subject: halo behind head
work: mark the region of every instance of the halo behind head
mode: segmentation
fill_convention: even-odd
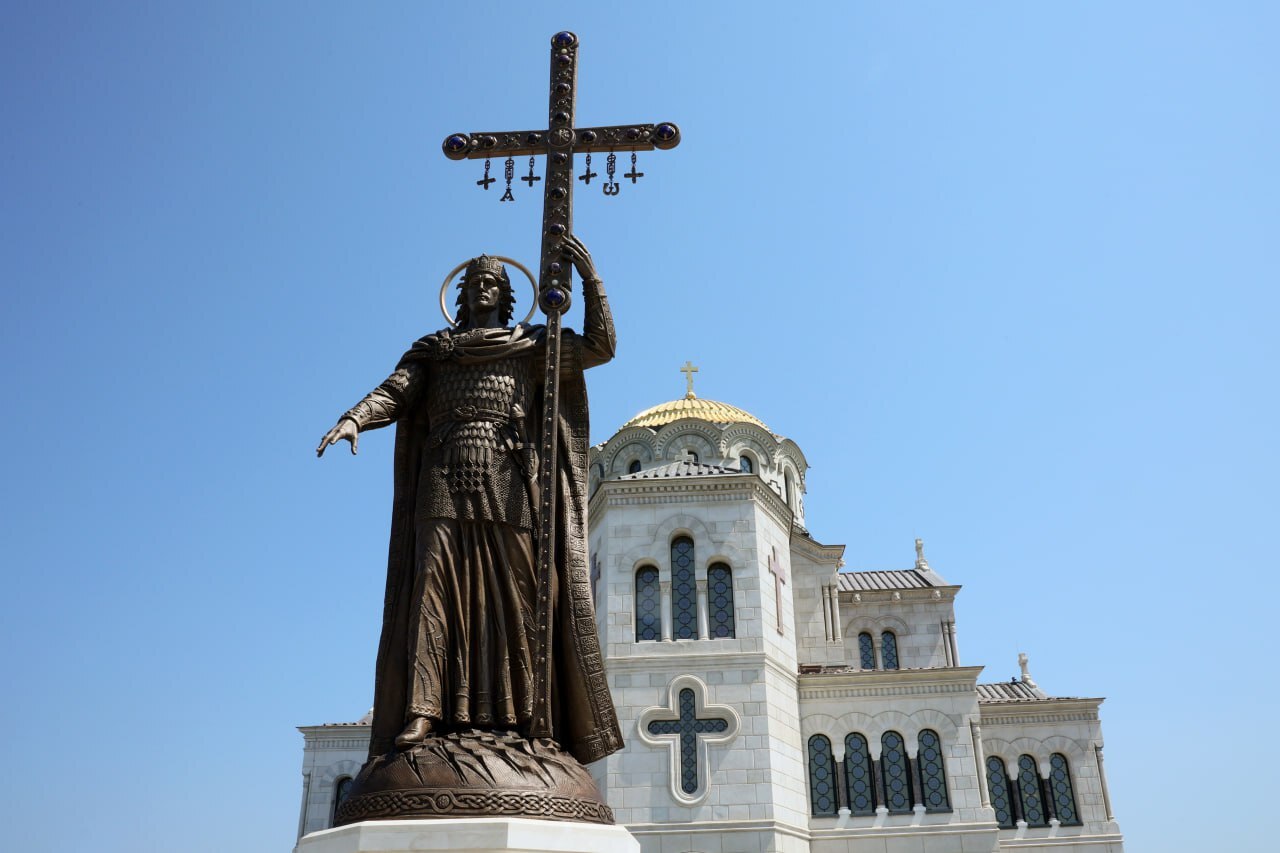
[[[464,261],[453,268],[445,277],[440,287],[439,300],[441,312],[451,327],[457,328],[460,322],[450,313],[447,303],[447,294],[449,286],[457,274],[465,269],[468,277],[472,272],[474,264],[476,270],[490,273],[498,277],[510,286],[509,276],[503,264],[509,264],[520,270],[530,282],[533,294],[532,305],[521,323],[528,323],[533,316],[537,306],[537,284],[529,269],[519,262],[509,257],[497,255],[491,256],[483,255]]]

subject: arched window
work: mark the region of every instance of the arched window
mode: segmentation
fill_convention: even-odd
[[[1029,755],[1023,754],[1018,761],[1019,771],[1017,785],[1024,820],[1030,826],[1042,827],[1048,825],[1041,794],[1040,778],[1036,761]]]
[[[874,646],[871,633],[863,632],[858,635],[859,655],[860,668],[864,670],[874,670],[876,667]]]
[[[640,472],[642,468],[642,464],[639,458],[631,461],[628,467],[628,473],[632,474]]]
[[[790,471],[784,472],[783,488],[783,492],[782,496],[784,501],[790,508],[795,509],[795,503],[794,499],[795,491],[794,480]]]
[[[886,796],[886,805],[890,813],[908,813],[912,811],[912,796],[911,777],[904,740],[897,732],[889,731],[882,736],[881,768]]]
[[[638,570],[635,577],[636,641],[652,641],[661,639],[661,626],[659,580],[658,568],[646,565]]]
[[[753,473],[754,471],[753,465],[750,457],[744,454],[739,457],[740,471],[744,473]]]
[[[691,462],[695,463],[699,463],[699,456],[694,450],[690,448],[686,448],[684,452],[689,458]]]
[[[723,563],[714,563],[709,567],[707,583],[709,611],[709,633],[711,638],[735,638],[734,603],[732,572],[729,566]]]
[[[687,537],[679,537],[673,541],[671,548],[672,594],[672,613],[673,635],[675,639],[696,639],[698,634],[697,627],[697,596],[694,563],[694,542]]]
[[[1058,752],[1051,756],[1050,765],[1050,787],[1057,818],[1064,825],[1080,825],[1081,823],[1076,806],[1067,758]]]
[[[917,760],[922,794],[922,801],[929,812],[950,811],[949,800],[946,782],[944,760],[939,737],[934,731],[926,729],[919,732]]]
[[[330,826],[334,825],[339,807],[347,799],[353,780],[351,776],[343,776],[334,781],[334,795],[331,808],[330,821]]]
[[[987,782],[990,801],[995,814],[998,825],[1002,828],[1010,829],[1016,827],[1011,805],[1009,780],[1003,760],[996,756],[991,756],[986,760]]]
[[[861,734],[851,733],[845,739],[845,782],[847,801],[852,815],[872,815],[876,811],[871,757],[866,739]]]
[[[835,781],[835,763],[830,741],[823,735],[814,735],[808,740],[809,785],[811,802],[811,811],[814,816],[834,816],[837,812]]]
[[[882,668],[886,670],[895,670],[899,669],[898,649],[895,634],[890,631],[883,631],[881,639],[881,652]]]

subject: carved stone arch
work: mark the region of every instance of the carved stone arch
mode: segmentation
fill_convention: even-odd
[[[1000,738],[989,738],[984,736],[982,744],[985,757],[998,757],[1003,760],[1007,775],[1011,766],[1016,770],[1017,760],[1022,753],[1016,749],[1010,741]]]
[[[802,739],[806,744],[810,737],[819,734],[825,735],[834,744],[837,739],[842,740],[843,736],[840,732],[838,719],[827,714],[819,713],[805,715],[800,721]]]
[[[843,714],[835,721],[834,728],[838,737],[843,755],[845,739],[849,734],[857,733],[863,736],[867,741],[868,749],[871,750],[873,737],[870,733],[877,727],[874,717],[863,712],[851,711]],[[873,736],[877,743],[875,750],[870,753],[877,760],[879,756],[879,733]]]
[[[600,456],[607,470],[613,471],[617,463],[617,457],[624,448],[633,443],[648,449],[648,456],[652,459],[652,446],[654,438],[653,430],[642,427],[629,427],[618,432],[605,443],[600,449]]]
[[[1050,759],[1053,753],[1060,753],[1067,757],[1073,773],[1077,772],[1079,767],[1086,766],[1092,754],[1087,741],[1076,740],[1063,735],[1055,735],[1041,740],[1042,755],[1036,755],[1043,776],[1048,777],[1050,772]]]
[[[716,550],[711,550],[705,558],[699,557],[697,564],[701,577],[706,577],[706,573],[711,565],[718,562],[727,564],[736,579],[741,571],[748,563],[748,554],[740,549],[733,538],[727,538],[716,544]]]
[[[784,438],[778,443],[777,455],[781,458],[788,458],[797,471],[797,478],[803,485],[804,473],[810,467],[805,456],[797,444],[789,438]]]
[[[736,546],[725,537],[715,535],[712,530],[703,519],[686,513],[675,513],[660,521],[654,535],[654,544],[669,550],[673,540],[683,533],[693,539],[696,551],[711,553],[737,552]]]
[[[855,636],[864,631],[872,634],[874,640],[878,642],[881,634],[885,630],[891,630],[896,634],[899,640],[911,634],[908,623],[897,617],[889,615],[856,615],[846,623],[844,636]]]
[[[655,438],[654,445],[655,456],[659,458],[672,458],[671,447],[681,439],[692,440],[699,446],[700,459],[708,459],[716,457],[720,436],[720,430],[712,424],[692,418],[684,418],[665,425],[659,430]]]
[[[619,476],[627,474],[627,466],[633,459],[637,459],[644,463],[652,463],[656,458],[653,448],[653,434],[647,430],[639,430],[629,440],[621,441],[614,445],[607,455],[606,469],[611,475]]]
[[[912,713],[910,717],[915,725],[917,745],[919,733],[927,728],[936,732],[943,742],[944,746],[948,746],[956,744],[959,738],[959,727],[949,715],[935,709],[923,709]]]
[[[914,724],[910,717],[904,713],[894,710],[887,710],[876,714],[871,718],[871,730],[863,734],[867,736],[873,759],[879,760],[881,752],[881,738],[887,731],[895,731],[902,736],[909,757],[914,758],[916,731]]]
[[[739,455],[740,449],[748,449],[754,453],[761,464],[771,464],[778,447],[778,442],[769,432],[753,424],[733,424],[723,430],[720,439],[721,453],[727,458]]]

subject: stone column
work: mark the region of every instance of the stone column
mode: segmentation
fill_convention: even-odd
[[[311,770],[304,770],[302,774],[303,776],[303,787],[302,802],[299,819],[297,836],[299,840],[305,833],[305,827],[310,793],[311,781]]]
[[[949,643],[953,662],[953,666],[960,667],[956,637],[956,626],[954,621],[948,622],[949,632]]]
[[[698,633],[699,639],[704,640],[709,639],[709,621],[708,598],[707,580],[703,579],[696,582]]]
[[[834,630],[835,640],[842,643],[843,642],[842,623],[838,586],[832,585],[830,588],[831,593],[832,615]]]
[[[825,640],[829,642],[834,639],[834,634],[831,617],[831,612],[830,589],[825,585],[820,588],[825,636]]]
[[[918,742],[917,744],[917,752],[914,756],[908,750],[908,761],[911,773],[913,809],[917,811],[925,811],[922,778],[920,771],[918,756]]]
[[[974,756],[976,764],[981,804],[985,807],[990,807],[990,796],[984,752],[982,746],[980,724],[970,721],[970,730]]]
[[[664,641],[672,641],[671,581],[660,582],[661,598],[661,639]]]
[[[1104,768],[1103,746],[1096,744],[1094,748],[1105,812],[1107,821],[1113,821],[1115,820],[1111,804]]]

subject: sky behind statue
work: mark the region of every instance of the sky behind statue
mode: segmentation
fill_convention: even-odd
[[[1019,650],[1049,693],[1106,695],[1107,769],[1120,822],[1134,851],[1267,850],[1260,813],[1276,767],[1272,545],[1276,530],[1278,131],[1277,9],[1267,4],[822,4],[785,12],[775,4],[528,5],[310,4],[20,4],[0,32],[0,272],[0,343],[10,449],[2,498],[5,758],[0,848],[27,851],[284,851],[293,842],[300,791],[298,725],[358,718],[370,705],[391,495],[391,434],[366,435],[358,459],[314,460],[315,439],[413,339],[442,325],[435,303],[440,277],[459,261],[485,251],[536,261],[540,196],[516,181],[514,205],[476,186],[483,165],[446,161],[438,146],[447,132],[543,125],[548,36],[566,26],[582,37],[579,124],[676,120],[685,136],[678,150],[639,156],[644,178],[612,198],[578,187],[576,226],[605,272],[620,337],[617,360],[590,375],[593,441],[601,441],[636,411],[683,394],[685,359],[698,365],[697,393],[745,408],[799,443],[812,463],[806,515],[818,541],[847,544],[849,568],[907,568],[917,535],[942,576],[968,587],[958,602],[961,656],[994,680],[1016,676]]]

